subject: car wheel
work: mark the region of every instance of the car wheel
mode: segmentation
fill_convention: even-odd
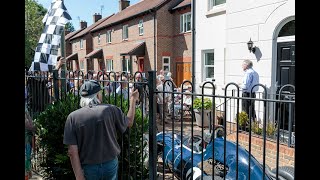
[[[287,180],[294,180],[294,168],[289,166],[281,166],[283,167],[279,167],[278,172],[279,176],[280,176],[286,179]],[[272,171],[275,175],[276,173],[276,168],[275,167]]]

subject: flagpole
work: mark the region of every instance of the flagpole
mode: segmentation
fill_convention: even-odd
[[[62,63],[61,68],[61,93],[62,91],[61,96],[62,96],[66,94],[66,72],[65,74],[66,70],[66,63]],[[60,46],[61,54],[61,58],[66,58],[65,45],[65,26],[61,35],[61,42]],[[65,1],[61,0],[63,4],[63,2]]]

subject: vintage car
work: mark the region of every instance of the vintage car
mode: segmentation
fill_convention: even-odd
[[[217,126],[211,135],[206,133],[203,139],[199,135],[193,136],[193,142],[190,136],[186,136],[184,135],[182,139],[180,134],[169,132],[161,132],[156,135],[157,143],[158,157],[162,158],[165,166],[179,179],[191,179],[193,173],[193,180],[201,179],[201,175],[205,179],[219,179],[234,180],[236,176],[236,168],[237,164],[236,157],[236,143],[226,140],[226,163],[224,163],[224,140],[223,135],[224,131],[222,126]],[[266,164],[265,173],[263,173],[263,166],[250,154],[250,180],[262,180],[264,175],[266,180],[272,180],[276,179],[276,169],[271,170]],[[249,167],[249,152],[244,148],[239,145],[238,148],[238,180],[244,180],[248,179]],[[293,167],[286,166],[278,168],[278,179],[289,180],[294,180],[294,171]],[[191,155],[192,145],[193,147],[193,163],[191,159]],[[214,161],[213,158],[213,137],[214,139]],[[202,154],[203,152],[203,163],[202,162]],[[204,168],[200,168],[202,164]],[[181,157],[181,151],[182,153],[182,160]]]

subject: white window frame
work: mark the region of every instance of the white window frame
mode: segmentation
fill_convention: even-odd
[[[191,30],[192,24],[191,26],[192,20],[191,13],[189,12],[187,13],[183,13],[185,14],[180,15],[180,33],[191,32]],[[190,29],[187,30],[186,27],[187,29],[187,16],[190,16]]]
[[[124,25],[123,24],[122,33],[122,39],[124,40],[128,40],[129,33],[128,32],[128,24]],[[126,38],[125,36],[126,34]]]
[[[83,39],[81,39],[80,42],[80,49],[83,49]]]
[[[101,38],[101,34],[99,32],[98,37],[98,45],[100,45]]]
[[[143,21],[142,19],[140,20],[139,21],[138,27],[139,31],[139,35],[143,35],[144,34]]]
[[[164,71],[165,76],[168,72],[172,72],[171,71],[170,63],[171,59],[170,56],[163,56],[162,59],[163,64],[162,62],[162,68]],[[164,63],[164,59],[167,58],[168,58],[168,63]],[[166,66],[170,67],[168,69],[168,71],[167,70],[166,72],[164,67]]]
[[[202,61],[203,67],[202,65],[203,69],[203,81],[211,81],[215,78],[213,77],[206,77],[207,71],[207,67],[213,67],[214,69],[214,64],[212,65],[206,65],[205,62],[206,54],[211,53],[213,53],[213,63],[215,59],[215,56],[214,49],[209,49],[211,50],[203,50],[202,53]]]
[[[105,62],[106,66],[106,71],[109,72],[113,71],[113,64],[114,66],[113,61],[112,59],[106,59],[106,64]]]
[[[111,36],[111,30],[108,30],[106,35],[107,43],[111,43],[111,39],[112,41]]]
[[[209,11],[215,7],[218,6],[222,6],[226,4],[226,2],[218,5],[216,5],[216,0],[208,0],[208,11]]]
[[[127,57],[123,58],[122,56],[122,71],[129,73],[131,73],[130,62],[130,58]],[[123,62],[126,61],[126,65],[127,69],[125,69],[127,70],[123,69]]]
[[[80,60],[79,65],[80,70],[84,70],[85,69],[84,65],[84,61],[86,60]]]

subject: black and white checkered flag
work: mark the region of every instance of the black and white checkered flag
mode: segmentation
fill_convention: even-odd
[[[63,1],[59,0],[53,0],[49,9],[42,21],[44,24],[44,29],[42,33],[35,51],[34,61],[31,63],[30,71],[52,71],[56,64],[58,55],[58,48],[60,47],[61,35],[64,29],[66,23],[72,19],[68,13]]]

